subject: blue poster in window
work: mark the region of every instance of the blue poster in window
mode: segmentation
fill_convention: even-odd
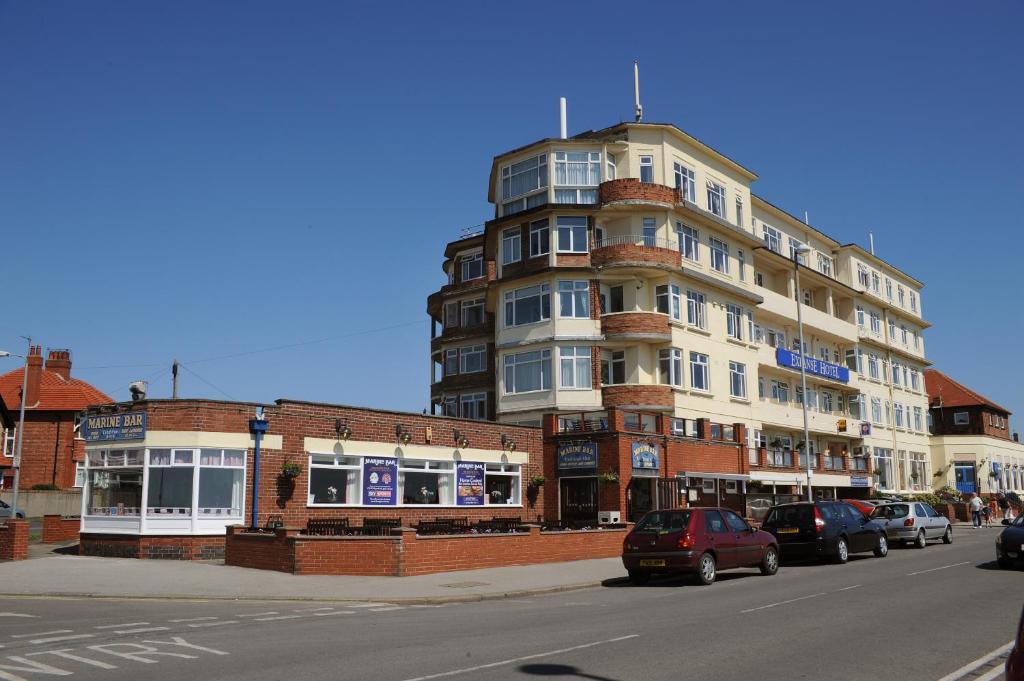
[[[645,442],[632,442],[632,466],[635,471],[657,471],[659,468],[659,455],[660,449],[658,444]]]
[[[397,459],[389,457],[363,457],[363,493],[362,504],[369,506],[394,506],[397,502]]]
[[[465,462],[457,462],[456,504],[460,506],[482,506],[484,502],[484,473],[485,467],[483,463]]]

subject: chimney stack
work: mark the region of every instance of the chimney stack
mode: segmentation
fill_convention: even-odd
[[[43,359],[41,353],[41,346],[30,346],[29,353],[26,364],[27,377],[26,390],[22,398],[27,409],[39,403],[39,397],[41,376],[43,365]]]
[[[59,375],[66,380],[70,379],[71,362],[70,355],[70,351],[65,349],[59,349],[55,350],[50,350],[44,367],[49,371]]]

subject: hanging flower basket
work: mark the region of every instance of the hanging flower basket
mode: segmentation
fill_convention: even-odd
[[[601,474],[600,477],[601,482],[608,484],[620,483],[620,479],[617,473],[610,471]]]
[[[281,474],[283,478],[293,479],[298,477],[301,472],[301,465],[294,463],[284,463],[282,466]]]

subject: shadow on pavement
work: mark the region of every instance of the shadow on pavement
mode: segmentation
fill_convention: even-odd
[[[628,587],[641,589],[656,588],[675,588],[691,586],[704,586],[698,584],[695,576],[684,574],[671,574],[667,575],[653,575],[651,580],[647,585],[637,586],[630,584],[628,577],[620,577],[603,580],[602,586],[610,588]],[[749,578],[762,577],[758,572],[720,572],[716,577],[716,583]]]
[[[780,569],[801,568],[815,567],[826,565],[840,565],[834,561],[827,559],[787,559],[783,556],[780,562]],[[856,555],[850,555],[848,559],[848,563],[855,563],[864,560],[870,560],[876,557],[870,554],[858,554]]]
[[[529,664],[519,666],[517,670],[525,674],[544,676],[556,676],[573,677],[583,679],[589,679],[595,681],[619,681],[608,677],[595,675],[580,671],[577,667],[567,665],[555,664]]]
[[[1021,571],[1021,563],[1009,568],[1003,568],[999,566],[997,561],[993,560],[991,561],[983,562],[974,566],[978,569],[996,571]]]

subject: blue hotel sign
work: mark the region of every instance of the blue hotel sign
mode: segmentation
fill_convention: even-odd
[[[820,360],[813,357],[803,357],[804,369],[806,373],[844,383],[849,383],[849,368]],[[800,370],[801,354],[782,348],[776,348],[776,355],[777,364],[782,367]]]
[[[597,468],[598,447],[596,442],[571,442],[560,444],[557,450],[557,467],[561,470],[592,469]]]
[[[119,414],[106,414],[86,417],[81,427],[81,437],[88,442],[107,441],[136,440],[145,438],[147,418],[146,412],[128,412]]]

